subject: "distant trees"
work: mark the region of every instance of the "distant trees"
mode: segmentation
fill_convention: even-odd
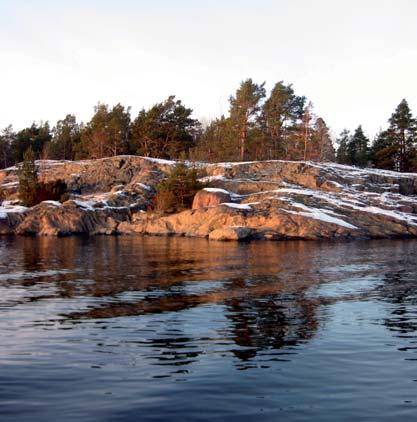
[[[214,161],[262,160],[266,159],[317,160],[329,161],[334,160],[334,150],[328,128],[322,118],[314,115],[311,102],[306,105],[306,97],[296,95],[291,85],[285,85],[283,81],[278,82],[267,97],[264,84],[256,84],[250,78],[242,82],[235,95],[230,97],[230,112],[228,117],[223,116],[210,123],[204,130],[197,145],[191,152],[190,156],[194,159]]]
[[[388,121],[390,126],[378,135],[372,148],[372,161],[376,167],[384,168],[404,172],[417,170],[417,121],[413,117],[407,101],[404,98],[397,107]]]
[[[362,167],[369,165],[379,168],[402,172],[409,171],[417,171],[417,124],[416,120],[413,116],[406,100],[404,98],[397,107],[388,121],[389,125],[387,129],[381,131],[376,137],[371,146],[360,125],[351,136],[347,130],[342,132],[337,141],[338,145],[337,154],[337,162],[344,164],[356,165]]]
[[[63,120],[59,120],[52,131],[52,139],[48,146],[48,159],[65,160],[75,160],[76,151],[81,139],[81,126],[78,124],[74,115],[68,114]]]
[[[236,154],[238,150],[237,146],[235,133],[230,119],[223,116],[210,122],[206,128],[202,132],[195,147],[190,150],[190,158],[196,160],[213,162],[226,161],[234,161],[238,158]]]
[[[79,123],[74,115],[69,114],[50,129],[48,122],[35,123],[15,133],[10,125],[0,133],[0,169],[22,161],[24,153],[30,146],[36,159],[45,158],[60,160],[94,159],[123,154],[133,154],[171,159],[185,158],[210,161],[225,161],[279,159],[333,160],[334,156],[329,130],[324,121],[313,113],[311,103],[306,104],[306,98],[295,94],[292,85],[279,80],[268,95],[264,83],[257,84],[251,79],[245,79],[229,99],[229,114],[213,120],[204,126],[192,116],[193,111],[173,96],[147,109],[143,108],[133,120],[130,107],[125,107],[119,103],[112,107],[101,102],[96,105],[91,121]]]
[[[363,131],[362,126],[358,126],[353,135],[350,139],[348,145],[348,154],[349,164],[356,165],[360,167],[364,167],[368,164],[369,143],[369,139],[365,135]]]
[[[125,108],[120,103],[110,109],[108,105],[100,103],[95,107],[95,112],[90,122],[88,122],[81,132],[81,144],[77,152],[77,158],[101,158],[128,153],[129,144],[130,122],[131,124],[130,113],[130,107]]]
[[[12,125],[9,125],[1,131],[0,136],[0,168],[5,168],[10,166],[14,164],[14,160],[12,146],[14,141],[15,135],[13,131]]]
[[[366,167],[369,162],[370,153],[369,144],[369,140],[364,133],[361,125],[356,128],[356,129],[353,135],[346,129],[342,131],[337,140],[338,147],[336,155],[338,163],[362,167]]]
[[[17,163],[22,161],[24,154],[27,149],[31,148],[36,158],[39,158],[46,148],[52,137],[49,124],[48,122],[41,122],[38,124],[34,123],[29,127],[17,132],[12,138],[12,143],[11,145],[14,162]]]
[[[77,122],[75,115],[69,114],[51,129],[48,122],[33,123],[28,127],[16,132],[11,125],[0,131],[0,169],[22,161],[26,150],[31,149],[36,159],[45,158],[64,160],[99,158],[123,154],[133,154],[170,159],[180,158],[215,162],[226,161],[277,159],[294,160],[330,161],[363,167],[368,165],[399,171],[417,171],[417,123],[405,99],[400,102],[388,121],[388,127],[377,135],[372,145],[360,125],[352,133],[345,129],[336,140],[338,148],[335,152],[329,128],[323,118],[315,114],[312,104],[303,96],[296,94],[292,85],[279,80],[268,93],[264,83],[257,83],[249,78],[241,82],[234,95],[229,97],[229,113],[213,120],[204,126],[193,116],[193,111],[173,96],[147,109],[141,109],[136,117],[131,117],[131,108],[118,104],[112,107],[98,102],[91,120],[85,123]]]

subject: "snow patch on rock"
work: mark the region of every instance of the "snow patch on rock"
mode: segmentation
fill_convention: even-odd
[[[218,188],[212,188],[206,187],[208,188],[204,188],[203,190],[208,192],[221,193],[230,194],[230,192],[224,189]]]
[[[249,204],[245,204],[229,203],[223,203],[220,205],[224,205],[230,208],[238,209],[243,210],[250,210],[252,209],[250,205]]]

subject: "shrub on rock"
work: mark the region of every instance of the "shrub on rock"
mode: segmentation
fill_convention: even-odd
[[[35,161],[35,155],[32,149],[28,149],[24,155],[24,160],[20,166],[18,171],[19,181],[19,198],[25,206],[31,207],[45,200],[63,201],[68,199],[67,186],[65,182],[60,179],[44,183],[39,181],[38,172]]]
[[[159,184],[156,189],[156,194],[151,205],[151,208],[157,211],[172,213],[178,212],[191,207],[193,199],[196,193],[204,187],[198,180],[199,175],[197,168],[190,168],[181,163],[177,163],[172,169],[168,177]]]
[[[19,167],[18,171],[19,183],[19,198],[24,205],[30,207],[36,205],[39,186],[38,173],[35,161],[35,155],[33,150],[30,148],[25,151],[23,158],[23,161]]]

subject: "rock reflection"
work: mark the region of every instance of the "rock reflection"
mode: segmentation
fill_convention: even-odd
[[[343,276],[359,278],[375,271],[369,251],[372,242],[356,243],[347,267],[340,268],[350,248],[348,243],[335,244],[312,242],[252,243],[248,244],[212,242],[200,239],[123,237],[117,238],[92,238],[73,237],[64,239],[40,238],[24,238],[1,241],[0,285],[7,289],[25,288],[25,295],[12,300],[5,295],[0,301],[10,306],[56,298],[60,299],[58,311],[61,324],[78,324],[84,321],[180,312],[197,308],[204,305],[222,305],[226,326],[219,334],[236,345],[232,350],[235,356],[244,361],[254,358],[260,351],[277,350],[311,340],[323,322],[323,316],[317,317],[320,304],[348,299],[311,295],[312,289],[328,282],[340,281]],[[398,243],[398,264],[385,278],[384,291],[375,293],[396,304],[395,310],[386,322],[387,327],[405,332],[417,330],[417,323],[406,308],[407,303],[415,303],[413,275],[401,272],[401,261],[404,257],[404,243]],[[161,362],[179,362],[192,361],[200,352],[193,350],[182,355],[182,350],[189,348],[193,340],[181,331],[178,335],[156,338],[150,336],[142,341],[149,347],[160,347]],[[8,255],[8,242],[14,242],[10,252],[22,251],[19,257]]]
[[[48,238],[22,239],[22,254],[20,266],[32,277],[8,282],[27,286],[48,285],[53,288],[54,296],[79,302],[78,311],[63,311],[64,322],[159,314],[169,312],[178,312],[209,304],[223,304],[225,308],[224,314],[230,325],[224,334],[238,346],[233,352],[239,358],[245,360],[255,356],[258,350],[275,349],[295,345],[314,336],[318,326],[316,315],[317,300],[307,298],[303,292],[326,279],[319,262],[315,259],[318,245],[301,242],[290,242],[283,244],[265,244],[209,243],[205,240],[194,239],[118,238],[73,238],[53,239]],[[179,341],[174,336],[161,345],[162,339],[151,339],[148,346],[152,347],[153,342],[165,351],[174,348],[187,347],[188,342]],[[24,300],[39,301],[52,296],[34,294]],[[88,298],[101,299],[90,303]],[[187,358],[194,358],[193,352]],[[164,351],[160,357],[164,361]],[[299,264],[294,268],[294,261]],[[59,269],[60,273],[52,272]]]

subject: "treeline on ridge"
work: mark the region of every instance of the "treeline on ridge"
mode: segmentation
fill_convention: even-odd
[[[188,159],[214,162],[275,159],[325,161],[337,161],[341,163],[362,166],[368,165],[401,171],[412,171],[417,169],[416,148],[416,122],[409,109],[407,102],[403,100],[389,121],[389,128],[378,135],[372,145],[359,126],[352,136],[346,129],[337,140],[338,148],[335,152],[329,129],[324,120],[314,114],[312,104],[303,96],[296,95],[292,85],[279,81],[268,94],[264,83],[258,84],[247,78],[229,99],[229,114],[214,120],[204,126],[192,116],[192,111],[173,95],[146,110],[142,109],[135,118],[131,116],[131,108],[118,104],[113,107],[100,103],[95,107],[93,116],[88,123],[77,122],[76,116],[70,114],[51,128],[48,122],[35,123],[15,133],[11,125],[0,132],[0,169],[22,161],[26,150],[32,149],[36,159],[76,160],[83,159],[95,159],[124,154],[129,154],[170,159]]]

